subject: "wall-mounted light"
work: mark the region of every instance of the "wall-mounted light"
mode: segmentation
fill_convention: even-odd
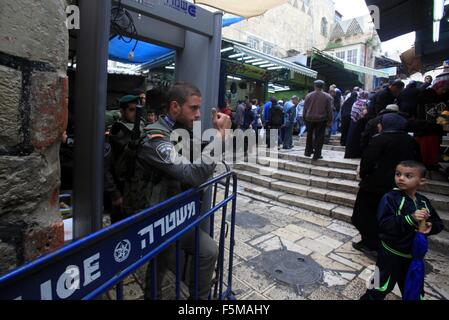
[[[231,80],[241,81],[242,79],[237,77],[229,76],[226,77]]]
[[[441,21],[443,18],[444,14],[444,10],[445,4],[447,1],[443,0],[434,0],[433,25],[433,42],[437,42],[439,41],[440,33],[440,25]]]

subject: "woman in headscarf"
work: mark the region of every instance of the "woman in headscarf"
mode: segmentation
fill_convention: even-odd
[[[377,230],[377,208],[384,194],[392,190],[395,186],[395,168],[401,162],[407,160],[421,161],[421,157],[419,147],[414,138],[406,132],[407,124],[407,120],[401,115],[394,113],[390,113],[383,116],[378,127],[380,133],[372,138],[363,155],[360,166],[360,187],[353,210],[352,223],[360,232],[362,239],[359,243],[353,243],[355,249],[365,252],[377,251],[379,243],[379,238]]]
[[[368,119],[365,117],[367,114],[367,108],[369,93],[362,90],[358,95],[357,101],[353,104],[351,112],[351,119],[347,138],[346,143],[345,158],[352,159],[361,158],[362,154],[361,141],[361,137],[366,125]]]
[[[342,106],[341,111],[341,138],[340,142],[341,146],[345,146],[350,124],[351,118],[351,113],[353,104],[357,101],[358,93],[354,91],[350,95],[350,97],[346,100]]]
[[[425,90],[421,93],[418,99],[417,118],[412,125],[412,129],[420,146],[424,164],[428,170],[439,170],[439,159],[440,147],[444,133],[442,126],[436,123],[439,112],[443,111],[449,107],[449,80],[436,81],[432,87]]]

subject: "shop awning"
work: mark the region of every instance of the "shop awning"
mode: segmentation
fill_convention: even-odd
[[[377,22],[379,27],[377,31],[381,41],[387,41],[397,37],[420,29],[421,22],[426,14],[426,10],[428,3],[432,3],[434,1],[424,0],[410,0],[406,1],[402,0],[365,0],[367,6],[374,6],[372,8],[374,15],[372,16],[376,19],[376,13],[375,7],[379,8],[379,18]]]
[[[449,24],[447,11],[449,1],[445,0],[442,4],[446,6],[446,13],[442,19],[438,24],[440,28],[439,32],[434,26],[434,6],[439,2],[441,5],[442,1],[424,0],[365,0],[366,4],[374,9],[377,6],[379,15],[378,20],[380,24],[377,31],[381,40],[386,41],[411,32],[416,31],[416,41],[413,49],[420,66],[419,68],[422,73],[431,70],[440,65],[443,61],[449,57]],[[439,41],[434,42],[434,33],[439,33]],[[417,68],[412,68],[409,72],[415,72]]]
[[[359,73],[378,77],[379,78],[389,78],[390,74],[388,72],[378,69],[373,69],[368,67],[356,65],[348,62],[344,61],[344,69],[354,71]]]
[[[195,3],[207,5],[214,8],[233,14],[247,18],[258,16],[263,14],[270,9],[288,2],[288,0],[223,0],[195,0]]]
[[[390,74],[384,71],[354,64],[340,59],[320,50],[313,48],[313,54],[316,56],[320,56],[333,62],[335,65],[340,66],[346,70],[358,73],[364,75],[368,75],[375,76],[379,78],[388,78]]]
[[[116,37],[109,41],[109,59],[115,61],[132,64],[139,64],[148,63],[159,59],[169,53],[174,51],[170,49],[141,41],[137,41],[126,37],[122,39]],[[222,23],[223,28],[244,20],[242,17],[232,17],[224,19]],[[129,59],[130,52],[134,50],[134,55],[133,59]]]
[[[249,59],[265,61],[267,65],[272,65],[271,68],[283,68],[288,69],[305,76],[316,79],[317,77],[317,72],[306,67],[280,58],[264,53],[235,42],[226,39],[225,41],[229,43],[233,46],[235,52],[242,54],[240,57],[234,57],[240,59],[245,59],[245,55]],[[234,55],[232,53],[231,57]]]

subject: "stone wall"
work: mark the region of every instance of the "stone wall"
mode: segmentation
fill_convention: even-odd
[[[321,50],[325,49],[328,43],[334,20],[335,10],[334,3],[330,0],[313,0],[309,1],[295,0],[272,9],[261,16],[252,18],[223,29],[223,37],[233,40],[247,42],[249,36],[255,36],[268,43],[274,44],[276,47],[274,55],[280,57],[287,57],[287,51],[293,49],[301,53],[305,54],[314,46]],[[322,18],[326,18],[328,22],[327,37],[321,36],[321,22]],[[308,1],[309,6],[305,5]],[[262,51],[262,47],[258,49]]]
[[[59,152],[60,138],[67,125],[67,103],[68,83],[66,75],[68,48],[68,31],[65,24],[66,17],[64,0],[50,0],[40,1],[17,0],[0,2],[0,189],[0,275],[25,262],[62,245],[64,240],[62,220],[59,213]]]

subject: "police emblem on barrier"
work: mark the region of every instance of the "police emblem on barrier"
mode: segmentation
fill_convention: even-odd
[[[156,150],[161,160],[165,162],[166,163],[173,163],[175,158],[175,155],[176,151],[174,147],[171,143],[163,143],[159,145]]]
[[[128,258],[131,251],[131,245],[130,241],[125,239],[125,240],[120,241],[115,248],[114,253],[114,258],[116,262],[120,263],[124,261]]]

